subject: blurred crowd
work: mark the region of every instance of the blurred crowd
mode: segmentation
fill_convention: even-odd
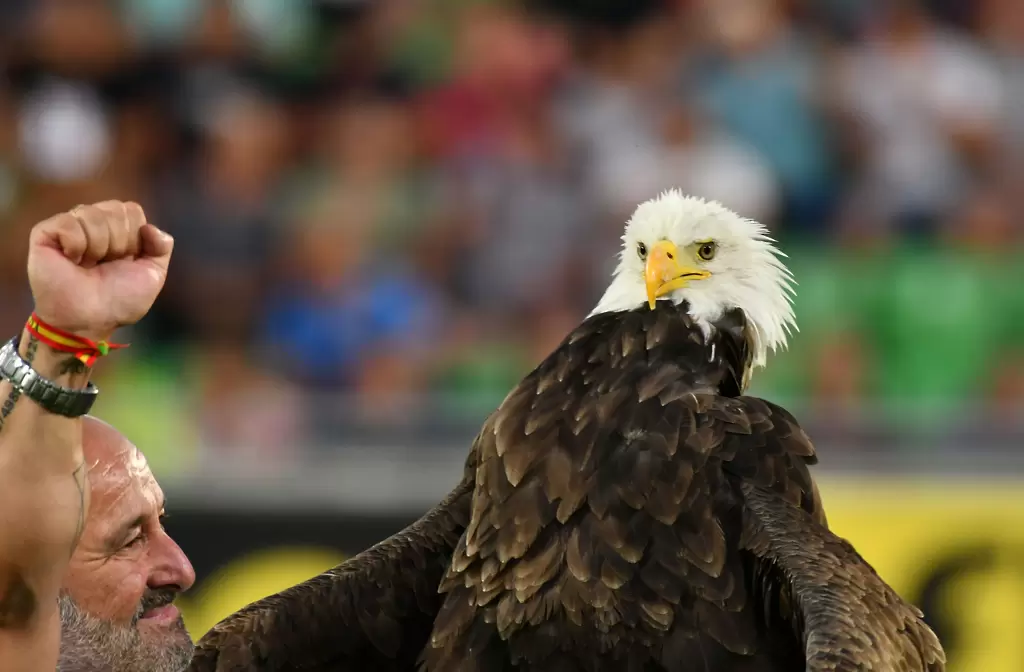
[[[147,441],[267,454],[346,429],[485,413],[590,310],[608,280],[623,223],[636,204],[671,186],[712,199],[770,225],[793,262],[802,334],[755,379],[756,391],[812,409],[883,408],[895,416],[1020,413],[1024,398],[1024,3],[1016,0],[543,0],[519,3],[473,0],[5,0],[0,12],[0,327],[13,334],[30,308],[23,268],[27,228],[58,210],[107,198],[134,199],[177,240],[173,273],[154,313],[129,336],[135,346],[103,363],[100,413]]]

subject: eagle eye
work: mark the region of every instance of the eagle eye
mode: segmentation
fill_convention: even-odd
[[[641,260],[645,260],[648,252],[646,245],[641,241],[637,246],[637,252]]]
[[[697,253],[699,258],[705,261],[709,261],[714,258],[717,250],[717,244],[711,241],[700,244]]]

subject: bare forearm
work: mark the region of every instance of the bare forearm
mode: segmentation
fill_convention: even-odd
[[[72,419],[46,411],[7,381],[0,383],[0,627],[15,627],[36,616],[36,606],[55,599],[70,556],[83,527],[88,503],[87,475],[82,453],[81,419]],[[21,337],[20,354],[38,373],[63,386],[78,389],[84,388],[88,381],[88,369],[69,354],[53,351],[26,332]]]

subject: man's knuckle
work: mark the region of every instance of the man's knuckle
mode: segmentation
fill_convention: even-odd
[[[145,221],[145,214],[143,208],[139,203],[133,201],[129,201],[124,204],[126,214],[133,220],[143,222]]]
[[[44,228],[52,228],[62,232],[76,232],[81,229],[82,224],[75,216],[69,213],[63,213],[40,225]]]

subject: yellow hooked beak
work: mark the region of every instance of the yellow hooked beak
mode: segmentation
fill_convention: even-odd
[[[710,272],[691,266],[680,263],[679,252],[675,244],[667,240],[663,240],[655,245],[649,252],[646,262],[645,275],[648,302],[651,309],[655,308],[657,298],[684,287],[692,280],[706,279],[711,276]]]

